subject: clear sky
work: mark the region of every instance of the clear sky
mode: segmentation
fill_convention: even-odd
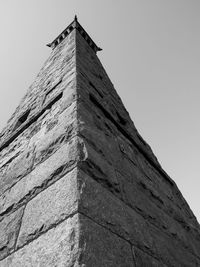
[[[200,177],[199,173],[200,127],[199,119],[200,111],[200,15],[200,0],[195,0],[68,0],[0,0],[0,32],[1,36],[0,49],[0,75],[1,79],[0,94],[0,128],[3,128],[24,94],[50,53],[50,48],[44,46],[56,37],[73,19],[77,13],[79,21],[94,40],[104,50],[99,53],[99,57],[137,127],[142,136],[149,143],[164,169],[177,184],[199,221],[200,221]]]

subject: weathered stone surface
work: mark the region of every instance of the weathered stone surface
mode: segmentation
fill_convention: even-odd
[[[78,111],[77,113],[78,119],[80,122],[80,126],[79,130],[81,135],[82,135],[92,143],[96,148],[96,149],[101,150],[101,148],[103,148],[102,153],[104,153],[107,158],[108,161],[113,163],[115,166],[116,160],[119,160],[117,156],[120,151],[116,142],[117,138],[116,137],[118,133],[118,132],[115,126],[110,123],[106,118],[102,119],[102,114],[95,109],[91,104],[89,105],[85,100],[84,102],[81,98],[81,102],[78,102],[78,108],[77,106]],[[115,151],[115,154],[109,152],[112,152]],[[109,158],[108,153],[108,151],[110,156]]]
[[[78,107],[78,112],[79,120],[83,123],[80,123],[80,133],[87,142],[111,164],[112,164],[114,168],[130,176],[131,176],[131,168],[132,164],[134,167],[138,165],[137,158],[138,150],[126,139],[122,135],[117,129],[117,128],[110,123],[106,119],[102,119],[102,113],[96,113],[94,108],[90,107],[85,103],[81,102]],[[127,166],[126,162],[128,161],[131,163]],[[130,171],[127,173],[127,167],[129,167]]]
[[[74,103],[61,113],[57,118],[55,124],[55,117],[56,116],[52,115],[54,117],[48,120],[47,120],[43,127],[41,131],[42,132],[37,134],[39,135],[33,137],[30,141],[31,144],[32,142],[35,146],[35,151],[36,157],[35,155],[34,165],[36,165],[40,163],[53,154],[63,143],[64,142],[66,142],[74,136],[77,135],[77,131],[76,108],[76,104]],[[50,128],[51,123],[53,123],[54,128]]]
[[[63,92],[62,103],[61,101],[60,109],[60,113],[62,112],[70,106],[77,98],[76,86],[75,71],[69,78],[66,76],[64,76],[63,80],[64,82],[65,78],[67,79],[66,84],[66,88]]]
[[[26,175],[26,174],[30,172],[33,165],[34,155],[34,149],[29,150],[31,151],[26,151],[21,154],[14,159],[9,165],[0,177],[0,181],[1,185],[0,190],[0,194],[1,194],[6,190],[12,186],[14,184],[22,177]]]
[[[99,223],[108,228],[125,239],[137,245],[149,248],[153,247],[153,241],[148,231],[148,223],[143,219],[141,215],[137,214],[136,212],[125,205],[117,198],[113,194],[109,192],[87,175],[83,172],[81,170],[78,175],[80,186],[80,198],[79,211],[88,216],[92,218]]]
[[[106,118],[102,119],[103,114],[96,113],[95,109],[83,101],[78,104],[78,117],[80,121],[80,133],[93,149],[101,155],[108,162],[131,183],[133,182],[142,183],[149,188],[151,188],[153,199],[158,205],[162,205],[162,209],[164,208],[170,217],[179,212],[178,216],[184,221],[188,220],[197,227],[196,221],[191,214],[189,208],[185,206],[184,211],[180,214],[179,210],[184,202],[174,194],[174,188],[160,176],[160,174],[155,170],[153,168],[135,147],[131,144],[129,140],[122,135],[118,130],[113,128],[111,123],[107,122]],[[163,207],[162,203],[166,203]]]
[[[87,152],[87,156],[84,161],[82,161],[79,165],[84,171],[91,175],[94,179],[98,181],[106,188],[112,191],[115,191],[117,195],[120,191],[119,183],[116,176],[115,170],[112,165],[111,165],[97,152],[85,141],[84,142],[85,148]]]
[[[138,150],[128,139],[123,136],[118,129],[106,120],[101,113],[96,113],[94,108],[90,105],[90,106],[84,102],[78,103],[78,117],[81,122],[80,125],[80,133],[94,149],[98,152],[111,164],[119,171],[123,174],[133,179],[134,171],[132,174],[132,169],[136,168],[140,169],[140,174],[142,174],[143,169],[140,165],[142,161],[143,164],[147,162]],[[148,179],[152,178],[154,180],[154,184],[157,188],[161,183],[161,190],[162,194],[166,194],[164,193],[172,190],[171,186],[167,188],[164,183],[163,186],[162,180],[156,175],[151,175]],[[149,163],[147,169],[151,166]],[[127,169],[129,170],[127,173]]]
[[[120,186],[123,196],[123,201],[139,213],[152,224],[159,228],[164,232],[174,237],[174,236],[181,241],[185,248],[190,249],[194,254],[199,255],[196,249],[200,249],[200,240],[198,239],[196,234],[191,231],[187,232],[189,231],[183,225],[173,218],[173,215],[170,214],[168,206],[168,202],[165,202],[165,198],[157,192],[158,191],[149,184],[141,180],[138,184],[137,178],[130,180],[126,178],[117,172],[118,180],[120,182]]]
[[[60,224],[56,226],[26,246],[16,252],[4,260],[0,262],[1,267],[34,267],[38,266],[42,267],[53,267],[57,266],[62,267],[72,267],[79,266],[77,260],[79,252],[78,246],[79,242],[79,222],[78,217],[79,216],[75,215],[71,218],[69,218]]]
[[[29,140],[25,137],[23,133],[22,134],[18,136],[3,149],[1,150],[0,148],[0,165],[2,168],[2,162],[3,164],[7,162],[15,155],[21,153],[27,149],[28,144]],[[8,138],[6,134],[5,135],[5,136],[1,138],[1,143],[4,143],[7,139]]]
[[[110,191],[139,213],[152,224],[168,234],[175,236],[180,240],[187,249],[189,248],[194,254],[200,254],[195,250],[200,248],[200,240],[196,239],[196,234],[190,233],[188,236],[188,231],[177,221],[173,219],[169,211],[169,201],[166,201],[166,197],[161,194],[153,185],[135,165],[130,162],[125,165],[127,167],[122,170],[130,170],[126,178],[118,172],[120,171],[115,171],[112,165],[108,164],[107,160],[105,160],[104,156],[100,151],[96,152],[91,145],[85,142],[88,156],[86,162],[82,162],[81,168]],[[188,242],[189,237],[194,241]]]
[[[180,262],[181,266],[194,266],[197,264],[198,260],[192,252],[185,248],[181,242],[175,236],[171,236],[167,233],[164,233],[163,229],[159,229],[148,222],[148,220],[132,209],[127,206],[121,201],[88,176],[81,172],[78,175],[80,183],[80,190],[81,194],[80,198],[79,211],[110,230],[133,244],[134,246],[142,248],[142,250],[156,258],[158,258],[167,265],[177,266],[176,263]]]
[[[76,49],[78,54],[79,52],[79,57],[77,57],[77,65],[78,71],[84,74],[88,79],[90,81],[95,84],[99,91],[102,91],[102,87],[103,88],[110,93],[105,98],[103,93],[103,97],[96,96],[99,101],[112,116],[115,121],[122,124],[122,126],[128,134],[148,156],[155,164],[159,166],[159,164],[156,158],[153,154],[151,149],[147,143],[140,137],[133,123],[130,118],[128,113],[125,109],[120,98],[118,96],[113,86],[101,64],[99,60],[96,56],[92,56],[91,50],[88,50],[87,43],[82,42],[82,38],[78,32],[76,38],[77,45]],[[90,87],[86,83],[82,89],[81,87],[80,93],[84,93],[86,89],[93,89],[91,90],[93,93],[94,89]],[[103,77],[101,79],[96,77]],[[80,79],[83,77],[81,75]]]
[[[135,265],[139,267],[144,267],[148,266],[149,267],[166,267],[168,266],[164,264],[160,261],[159,261],[146,253],[145,253],[141,250],[137,248],[134,248],[133,246],[133,253],[134,257]]]
[[[109,127],[115,124],[108,115],[114,116],[114,121],[119,124],[124,122],[123,129],[123,135],[127,137],[131,137],[135,144],[140,148],[139,152],[139,156],[143,155],[148,163],[148,167],[146,163],[145,170],[146,173],[152,169],[154,169],[154,174],[152,171],[151,177],[154,181],[159,182],[160,188],[165,192],[171,194],[171,187],[173,187],[173,194],[174,202],[184,207],[181,212],[182,214],[186,215],[186,220],[196,227],[199,227],[194,216],[191,212],[185,201],[182,197],[177,195],[178,189],[174,182],[161,170],[160,166],[152,152],[136,130],[133,124],[131,124],[130,119],[115,91],[111,82],[110,81],[97,57],[93,55],[90,50],[88,50],[86,43],[82,42],[82,38],[77,33],[77,52],[79,56],[77,59],[77,72],[79,73],[78,80],[78,92],[81,96],[81,100],[87,101],[92,115],[96,118],[96,110],[99,109],[99,115],[100,119],[92,125],[95,127],[100,125],[99,121],[106,122],[104,121],[110,120]],[[91,102],[91,95],[95,96],[97,103]],[[104,133],[107,134],[107,128],[105,125],[104,129]],[[154,168],[151,166],[153,161]],[[80,108],[80,113],[83,111]],[[109,111],[106,114],[105,110]],[[155,172],[155,165],[157,170]],[[118,130],[122,133],[121,129]]]
[[[81,250],[79,260],[79,266],[96,267],[115,267],[113,266],[119,267],[123,266],[124,267],[135,267],[134,263],[130,244],[124,240],[113,233],[112,233],[103,227],[97,224],[83,215],[80,215],[80,246]]]
[[[56,226],[16,252],[2,261],[0,263],[0,267],[16,267],[46,266],[50,267],[57,266],[61,267],[68,266],[66,267],[91,266],[100,267],[104,266],[109,267],[117,266],[134,267],[132,253],[130,244],[114,234],[82,215],[74,215],[73,217],[69,218],[60,224]]]
[[[4,218],[0,223],[0,259],[4,258],[5,257],[10,253],[13,252],[17,238],[21,222],[23,212],[23,208],[20,209],[13,213],[9,216]],[[1,267],[1,263],[0,261],[0,265]]]
[[[85,154],[84,145],[81,139],[77,137],[75,137],[65,144],[50,157],[45,161],[39,165],[28,175],[22,179],[14,186],[2,196],[0,198],[0,214],[5,213],[10,207],[15,208],[19,205],[25,203],[52,183],[57,180],[70,170],[70,169],[76,165],[78,161],[84,160]]]
[[[80,133],[86,141],[86,145],[88,152],[88,158],[81,168],[103,185],[106,188],[112,192],[127,204],[138,212],[146,219],[166,233],[176,237],[182,242],[185,247],[190,249],[194,254],[199,255],[200,241],[197,237],[196,233],[188,222],[187,209],[185,215],[180,213],[180,209],[175,200],[171,201],[173,194],[173,188],[170,184],[163,181],[157,173],[143,157],[130,143],[125,137],[112,131],[108,132],[104,123],[107,120],[102,120],[98,118],[94,119],[95,115],[88,111],[85,104],[81,102],[78,107],[80,123]],[[141,162],[148,169],[148,177],[141,166]],[[186,228],[190,228],[189,234]],[[151,175],[155,172],[155,176]],[[99,124],[96,123],[99,119]],[[111,166],[108,168],[105,166]]]
[[[50,55],[31,86],[14,113],[8,122],[8,123],[2,134],[1,140],[3,141],[11,136],[13,132],[13,125],[16,121],[26,110],[31,108],[30,116],[31,116],[41,111],[46,103],[44,100],[47,91],[53,89],[53,87],[61,78],[63,83],[59,85],[59,89],[63,90],[67,89],[69,79],[74,79],[75,75],[75,59],[74,54],[75,36],[75,32],[73,32],[65,39],[56,51]],[[58,88],[54,91],[56,92]]]
[[[76,212],[78,208],[78,203],[77,180],[77,168],[70,172],[58,181],[46,189],[34,198],[27,204],[25,209],[21,227],[17,244],[17,247],[21,247],[21,246],[35,238],[43,232],[47,231],[51,227],[57,224],[62,221],[70,215]]]

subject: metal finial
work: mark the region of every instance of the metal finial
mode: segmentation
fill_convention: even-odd
[[[77,16],[76,14],[74,20],[77,21],[78,21]]]

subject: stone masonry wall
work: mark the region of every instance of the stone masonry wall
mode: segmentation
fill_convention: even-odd
[[[74,30],[52,53],[44,65],[33,84],[23,99],[1,134],[0,163],[0,266],[5,267],[40,266],[94,266],[133,266],[133,261],[131,247],[128,243],[93,221],[79,212],[79,206],[83,197],[80,190],[83,186],[85,175],[79,179],[78,163],[87,159],[87,153],[84,141],[78,134],[77,95],[76,48],[76,33]]]
[[[78,118],[80,125],[79,133],[85,144],[88,155],[86,160],[78,164],[87,177],[84,185],[86,206],[82,201],[80,207],[81,212],[130,244],[132,249],[135,266],[200,266],[200,230],[198,222],[175,184],[161,168],[150,148],[140,136],[130,118],[100,62],[92,50],[77,32],[76,48],[77,52],[77,68]]]
[[[62,266],[63,262],[70,264],[76,258],[78,231],[79,226],[77,214],[77,207],[76,166],[78,161],[82,159],[81,147],[82,141],[77,135],[76,75],[75,48],[75,32],[73,31],[52,53],[13,115],[1,135],[0,172],[0,266],[55,266],[55,261],[58,266]],[[28,117],[22,124],[17,127],[23,114],[30,110]],[[69,254],[70,248],[75,244],[71,254]]]
[[[95,53],[78,31],[74,29],[53,51],[1,134],[0,159],[0,267],[51,266],[125,267],[136,266],[200,266],[200,230],[198,222],[175,184],[162,169],[150,148],[138,133],[107,75]]]

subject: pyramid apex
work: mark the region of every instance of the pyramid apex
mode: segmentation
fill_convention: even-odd
[[[68,25],[66,29],[59,34],[52,42],[47,44],[47,46],[52,48],[53,49],[60,43],[75,29],[79,31],[79,32],[89,45],[95,52],[96,53],[102,50],[100,47],[98,47],[89,35],[85,30],[80,24],[78,21],[77,15],[75,15],[74,20]]]

